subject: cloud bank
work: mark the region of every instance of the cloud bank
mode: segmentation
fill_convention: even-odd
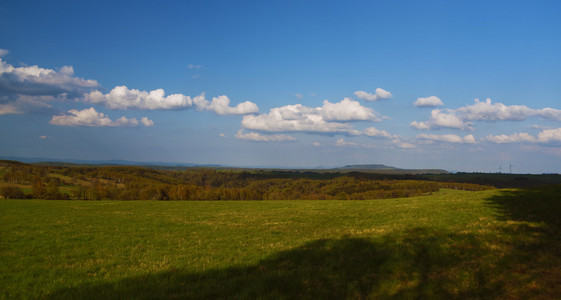
[[[501,103],[492,103],[491,99],[488,99],[484,102],[479,101],[479,99],[475,99],[474,104],[459,108],[442,110],[438,109],[432,110],[430,118],[424,122],[412,121],[409,126],[422,130],[427,130],[443,128],[450,128],[464,130],[473,130],[473,125],[472,121],[487,121],[491,122],[500,121],[522,121],[534,116],[556,121],[561,121],[561,110],[551,108],[535,109],[530,108],[524,105],[512,105],[508,106]]]
[[[551,143],[557,143],[561,142],[561,128],[557,128],[555,129],[546,129],[539,132],[537,136],[533,136],[527,133],[516,133],[509,135],[489,135],[482,139],[485,141],[498,144],[517,143],[540,143],[544,144]]]
[[[476,142],[474,136],[470,134],[463,137],[457,136],[459,135],[449,134],[442,135],[424,134],[419,134],[416,138],[432,141],[451,143],[466,144],[475,144]]]
[[[240,129],[235,136],[235,137],[239,139],[260,142],[286,142],[293,141],[297,140],[293,137],[288,135],[281,134],[265,135],[259,133],[253,132],[245,133],[244,134],[243,129]]]

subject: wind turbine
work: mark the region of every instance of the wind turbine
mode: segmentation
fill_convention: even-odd
[[[511,175],[512,173],[512,169],[513,165],[509,162],[509,167]]]

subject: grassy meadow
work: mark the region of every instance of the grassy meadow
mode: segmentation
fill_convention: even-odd
[[[8,200],[0,199],[0,298],[65,299],[144,299],[167,298],[214,299],[251,298],[299,299],[314,298],[353,299],[376,298],[560,298],[561,291],[561,186],[525,189],[473,191],[442,190],[431,195],[407,198],[354,201],[214,201],[209,202]]]

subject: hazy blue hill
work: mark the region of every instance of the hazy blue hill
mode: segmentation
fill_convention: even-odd
[[[365,165],[347,165],[341,168],[336,168],[331,170],[346,172],[352,172],[354,171],[370,173],[391,174],[410,174],[414,175],[421,174],[449,174],[449,172],[445,170],[439,169],[403,169],[385,165],[381,164],[369,164]]]
[[[347,165],[341,168],[342,169],[365,170],[399,170],[399,168],[388,166],[381,164],[368,164],[366,165]]]

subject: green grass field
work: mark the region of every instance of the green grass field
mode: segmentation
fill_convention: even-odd
[[[271,298],[279,299],[324,298],[463,298],[560,298],[561,292],[561,187],[555,186],[522,190],[492,190],[477,192],[443,190],[430,196],[366,201],[275,201],[231,202],[82,201],[0,200],[0,298],[87,299],[190,298],[194,299]]]

